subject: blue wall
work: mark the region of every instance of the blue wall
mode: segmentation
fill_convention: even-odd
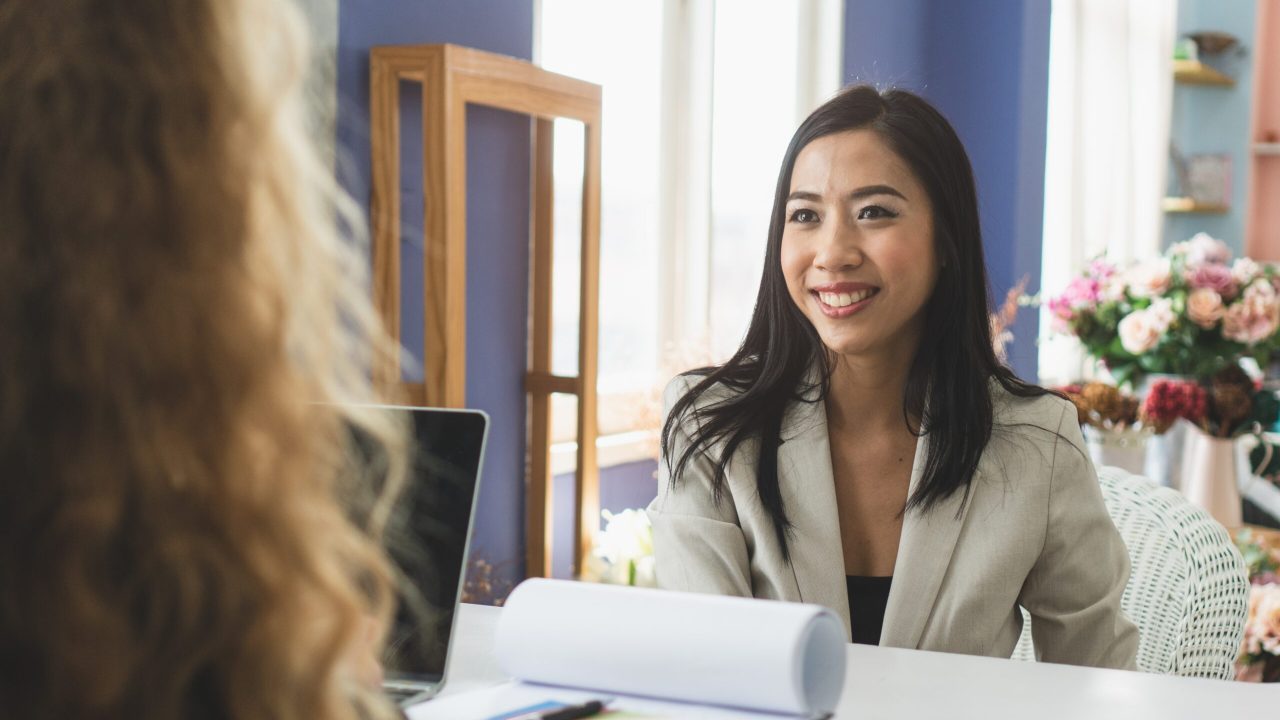
[[[967,148],[976,175],[989,276],[996,305],[1023,275],[1031,278],[1028,292],[1036,292],[1040,275],[1047,98],[1050,0],[967,0],[958,3],[935,0],[846,0],[844,82],[903,87],[925,96],[948,117]],[[1036,379],[1038,314],[1025,310],[1019,313],[1009,360],[1021,377]]]
[[[600,469],[600,509],[617,513],[627,509],[645,507],[656,497],[657,483],[657,462],[653,460],[642,460]],[[552,576],[558,578],[572,578],[573,533],[575,521],[573,485],[573,473],[567,473],[553,477],[553,533]]]
[[[1223,240],[1239,255],[1243,253],[1247,197],[1248,167],[1251,161],[1250,134],[1254,58],[1253,45],[1256,28],[1256,0],[1178,0],[1178,36],[1201,30],[1218,30],[1234,34],[1248,50],[1247,55],[1219,57],[1204,55],[1201,59],[1236,79],[1235,87],[1174,85],[1171,137],[1184,155],[1204,153],[1231,155],[1232,165],[1230,211],[1226,214],[1167,214],[1164,234],[1166,243],[1182,241],[1202,230]]]
[[[495,567],[494,581],[501,586],[524,576],[525,396],[523,386],[526,352],[529,179],[529,119],[486,108],[468,109],[467,225],[468,229],[467,404],[487,411],[492,419],[472,553],[473,560],[483,558]],[[532,58],[534,0],[340,0],[336,72],[338,93],[337,131],[339,176],[350,193],[367,207],[369,198],[368,83],[368,51],[375,45],[453,43],[525,59]],[[402,247],[405,271],[402,338],[411,355],[422,357],[422,257],[421,116],[418,92],[408,92],[402,99],[404,241]]]

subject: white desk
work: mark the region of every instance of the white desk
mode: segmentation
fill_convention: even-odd
[[[845,690],[835,717],[849,720],[963,718],[1037,720],[1178,719],[1217,720],[1267,720],[1280,717],[1280,685],[1249,684],[1015,661],[857,645],[849,645]],[[501,609],[464,604],[460,612],[446,688],[442,696],[491,686],[507,681],[492,656],[493,634]],[[410,710],[412,720],[444,719],[428,702]]]

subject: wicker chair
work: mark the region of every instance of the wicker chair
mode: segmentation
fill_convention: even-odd
[[[1100,467],[1099,480],[1105,504],[1128,549],[1133,569],[1121,603],[1125,613],[1140,629],[1137,668],[1145,672],[1223,679],[1233,678],[1233,664],[1240,648],[1248,604],[1249,586],[1243,560],[1223,527],[1177,492],[1115,467]],[[1013,659],[1035,660],[1028,613],[1023,610],[1024,625]]]

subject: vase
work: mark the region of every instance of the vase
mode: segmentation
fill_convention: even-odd
[[[1180,419],[1164,433],[1150,438],[1146,445],[1146,454],[1142,474],[1160,485],[1176,489],[1180,488],[1181,465],[1184,441],[1188,425]],[[1136,391],[1140,399],[1144,400],[1153,383],[1160,380],[1195,381],[1195,377],[1182,375],[1153,373],[1146,375]]]
[[[1147,442],[1153,436],[1147,431],[1133,429],[1119,430],[1097,428],[1088,424],[1082,429],[1090,456],[1096,468],[1107,466],[1117,467],[1134,474],[1143,474],[1147,450]]]
[[[1216,520],[1229,530],[1242,526],[1242,502],[1239,490],[1237,470],[1237,456],[1234,439],[1213,437],[1188,424],[1185,440],[1182,468],[1182,493],[1193,503],[1204,509]]]

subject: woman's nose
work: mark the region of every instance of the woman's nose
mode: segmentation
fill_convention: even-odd
[[[833,272],[846,269],[856,269],[866,261],[857,231],[840,222],[829,224],[819,241],[819,245],[815,254],[814,265],[819,269]]]

